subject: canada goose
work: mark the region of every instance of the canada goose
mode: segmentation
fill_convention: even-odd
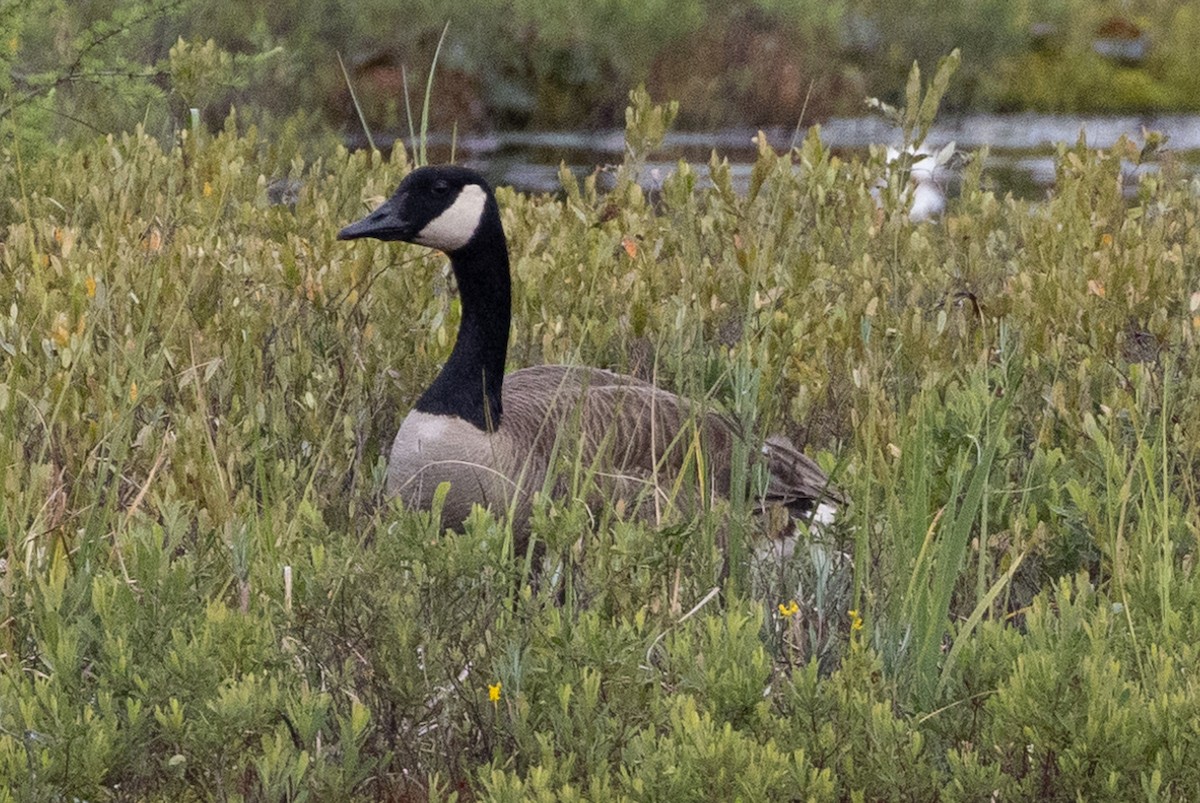
[[[443,523],[456,527],[477,503],[509,515],[521,545],[527,535],[533,493],[545,488],[558,495],[569,492],[567,480],[547,480],[558,443],[577,450],[595,485],[620,500],[654,511],[656,488],[670,488],[685,466],[696,468],[697,443],[707,492],[729,495],[734,440],[743,436],[733,421],[634,377],[594,368],[547,365],[504,373],[511,318],[511,285],[508,248],[497,203],[488,183],[475,171],[457,166],[429,166],[416,169],[403,180],[394,195],[365,218],[340,230],[338,240],[363,238],[416,243],[448,254],[461,298],[462,318],[456,342],[443,368],[402,423],[391,450],[387,481],[388,496],[400,495],[408,506],[429,509],[440,483],[450,483],[442,508]],[[771,439],[751,451],[768,469],[758,504],[780,506],[799,518],[813,515],[820,500],[841,501],[813,460],[781,440]]]

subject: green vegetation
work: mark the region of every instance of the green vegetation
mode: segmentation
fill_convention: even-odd
[[[853,501],[837,524],[771,573],[753,574],[741,560],[724,584],[713,529],[753,530],[745,514],[726,509],[658,528],[545,501],[534,525],[545,551],[536,573],[511,554],[504,525],[481,513],[457,536],[382,501],[383,450],[405,411],[448,353],[459,313],[443,257],[413,248],[335,242],[335,231],[390,191],[411,163],[332,148],[310,162],[232,121],[216,136],[187,129],[171,142],[138,132],[30,155],[16,139],[0,155],[0,299],[0,800],[855,800],[1191,800],[1200,786],[1200,582],[1196,567],[1200,304],[1200,191],[1164,161],[1125,196],[1122,163],[1154,157],[1124,141],[1113,150],[1063,149],[1054,194],[1036,204],[995,196],[974,160],[944,220],[914,226],[903,211],[903,171],[832,156],[813,132],[790,153],[761,146],[747,195],[733,192],[728,164],[682,165],[652,194],[630,179],[672,116],[637,93],[628,116],[631,152],[611,195],[565,174],[563,199],[499,192],[517,282],[512,364],[575,361],[640,373],[808,444]],[[938,104],[913,79],[898,117],[918,139]]]
[[[362,133],[339,58],[344,62],[370,126],[374,132],[406,132],[405,87],[418,94],[447,24],[450,28],[440,55],[433,131],[610,127],[619,121],[628,88],[644,82],[656,96],[680,99],[684,128],[807,124],[831,114],[859,114],[866,95],[899,102],[908,67],[961,47],[967,63],[945,101],[953,110],[1028,110],[1070,112],[1199,111],[1200,91],[1193,54],[1200,37],[1200,11],[1188,0],[1063,0],[1049,4],[999,0],[641,0],[428,2],[279,0],[267,4],[207,0],[0,0],[0,133],[34,142],[132,130],[139,123],[154,136],[169,140],[189,108],[200,108],[215,131],[233,106],[272,133],[287,120],[314,138],[317,132]],[[1094,49],[1105,37],[1134,54],[1123,58]]]

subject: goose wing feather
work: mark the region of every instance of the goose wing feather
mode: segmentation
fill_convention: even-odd
[[[547,365],[519,370],[507,375],[504,386],[504,425],[512,442],[528,447],[530,460],[545,464],[566,432],[574,435],[584,465],[639,481],[674,479],[689,461],[695,461],[698,443],[711,489],[721,496],[729,494],[734,442],[746,437],[734,420],[632,376],[586,367]],[[840,497],[817,464],[781,437],[761,443],[761,458],[766,464],[768,479],[760,504],[781,504],[798,512],[808,511],[819,500],[840,501]]]

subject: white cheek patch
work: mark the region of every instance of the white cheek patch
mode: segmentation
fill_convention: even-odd
[[[463,187],[453,204],[424,227],[413,239],[416,243],[447,252],[458,250],[469,242],[477,229],[485,207],[487,196],[483,188],[477,184],[470,184]]]

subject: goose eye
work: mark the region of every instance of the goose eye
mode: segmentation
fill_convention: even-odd
[[[444,180],[438,179],[440,180],[435,181],[431,189],[432,193],[436,195],[444,195],[449,189],[449,184]]]

